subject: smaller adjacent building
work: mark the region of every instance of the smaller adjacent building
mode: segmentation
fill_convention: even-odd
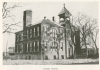
[[[11,60],[15,59],[15,47],[9,47],[8,50],[8,52],[3,52],[3,59],[11,59]]]
[[[11,60],[15,59],[15,47],[11,47],[7,48],[9,49],[8,54],[9,52],[9,57]]]
[[[10,47],[7,49],[9,49],[8,53],[9,51],[9,55],[13,55],[11,56],[15,55],[15,47]]]
[[[11,53],[15,53],[15,47],[9,47],[8,49],[10,50],[7,52]]]
[[[9,59],[9,53],[7,52],[3,52],[3,60]]]

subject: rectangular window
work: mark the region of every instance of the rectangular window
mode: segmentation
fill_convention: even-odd
[[[45,46],[45,52],[47,50],[47,46]]]
[[[32,29],[30,29],[30,38],[32,38]]]
[[[21,41],[23,41],[23,33],[21,33]]]
[[[28,43],[28,52],[30,52],[30,43]]]
[[[52,47],[50,49],[52,52]]]
[[[56,55],[54,55],[54,59],[56,59]]]
[[[70,47],[69,49],[69,57],[70,55]]]
[[[19,41],[21,41],[21,34],[19,34]]]
[[[47,49],[47,41],[45,41],[45,52]]]
[[[34,41],[32,44],[32,51],[34,51]]]
[[[45,59],[46,60],[48,60],[48,56],[46,54]]]
[[[19,45],[17,45],[17,50],[19,54]]]
[[[64,59],[64,55],[61,55],[61,58]]]
[[[35,50],[35,41],[34,43],[34,52]]]
[[[29,33],[27,29],[27,40],[29,36],[28,37]]]
[[[28,52],[28,42],[27,45],[26,51]]]
[[[17,51],[16,51],[18,54],[18,44],[17,47]]]
[[[21,53],[22,52],[21,48],[21,44],[19,44],[19,52]]]
[[[34,29],[34,38],[35,36],[35,27]]]
[[[22,53],[23,51],[23,43],[22,45]]]
[[[37,34],[39,37],[39,27],[37,27]]]
[[[32,43],[30,43],[30,52],[32,52]]]
[[[23,51],[23,44],[21,44],[21,54]]]
[[[32,32],[33,38],[34,36],[34,29],[33,27]]]
[[[37,51],[39,51],[39,42],[37,42]]]
[[[19,42],[19,35],[15,36],[17,37],[16,40],[17,38],[17,42]]]

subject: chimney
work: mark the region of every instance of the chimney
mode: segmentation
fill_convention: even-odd
[[[46,16],[44,16],[44,19],[46,19]]]
[[[25,10],[23,14],[23,29],[24,29],[32,24],[32,11],[30,10]]]
[[[52,21],[55,21],[54,15],[52,18]]]

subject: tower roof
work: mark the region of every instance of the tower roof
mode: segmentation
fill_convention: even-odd
[[[66,8],[64,3],[64,7],[63,8],[58,15],[59,16],[64,15],[65,13],[65,17],[70,17],[72,15]]]

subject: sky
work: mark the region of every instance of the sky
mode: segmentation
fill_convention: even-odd
[[[46,18],[52,20],[53,15],[55,17],[55,21],[58,22],[59,22],[59,18],[58,15],[61,10],[62,10],[63,6],[64,3],[65,5],[65,6],[70,13],[74,16],[79,12],[83,13],[94,19],[97,19],[98,21],[99,17],[99,6],[98,2],[24,2],[19,4],[24,5],[21,7],[16,8],[11,11],[15,16],[15,18],[14,16],[15,22],[22,21],[23,21],[23,11],[28,10],[32,10],[32,24],[36,24],[35,23],[40,21],[44,19],[44,16],[46,16]],[[14,45],[15,41],[15,34],[10,34],[4,33],[3,36],[3,51],[5,51],[6,47],[7,44],[7,48],[11,46],[12,47],[14,47],[15,43]],[[19,31],[23,29],[23,22],[19,24],[21,27],[12,27],[16,29],[15,32]],[[14,23],[11,19],[7,18],[6,21],[8,24]],[[13,6],[11,5],[18,4],[13,2],[12,2],[8,2],[8,6]],[[8,41],[8,45],[7,43]]]

